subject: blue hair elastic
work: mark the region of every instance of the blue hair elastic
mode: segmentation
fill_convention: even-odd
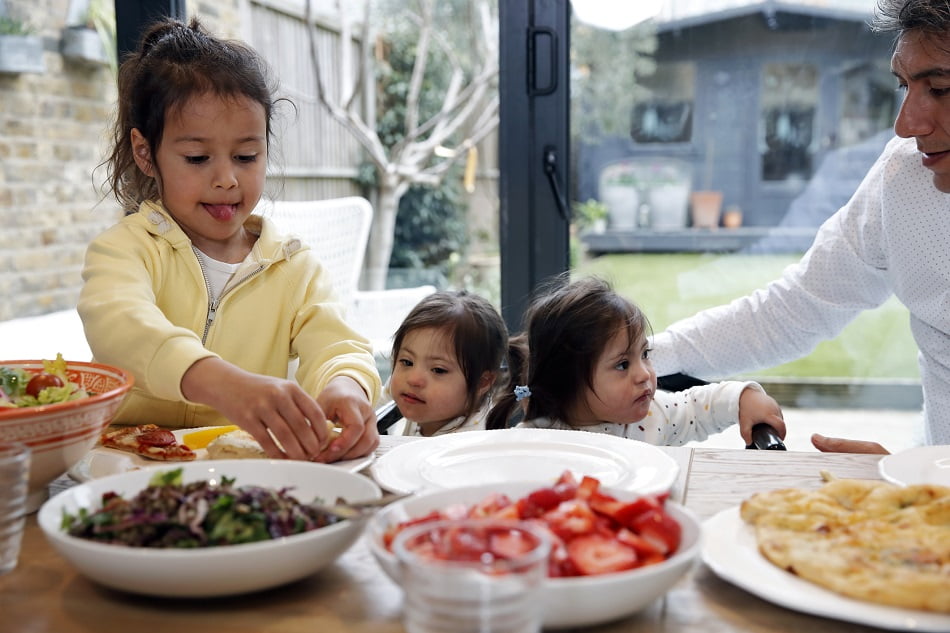
[[[531,396],[531,391],[529,387],[525,385],[520,386],[515,386],[514,393],[516,401],[520,401]]]

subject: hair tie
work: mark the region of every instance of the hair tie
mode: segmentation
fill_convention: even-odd
[[[531,391],[529,387],[525,385],[519,386],[514,386],[514,393],[516,401],[517,402],[531,396]]]

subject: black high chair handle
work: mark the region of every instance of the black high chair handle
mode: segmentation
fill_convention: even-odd
[[[783,442],[776,432],[773,427],[765,423],[758,423],[752,427],[752,443],[746,446],[746,449],[771,450],[787,450]]]

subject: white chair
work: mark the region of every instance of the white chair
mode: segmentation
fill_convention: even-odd
[[[317,201],[280,201],[265,203],[258,207],[258,211],[273,220],[283,232],[297,236],[315,252],[330,275],[339,299],[349,314],[358,286],[373,216],[372,206],[366,199],[358,197],[347,197]]]
[[[313,249],[330,274],[339,297],[346,309],[348,323],[371,341],[378,363],[388,364],[393,334],[410,310],[424,297],[436,290],[434,286],[428,285],[412,288],[375,291],[360,291],[358,287],[373,217],[372,206],[366,199],[357,196],[317,201],[279,201],[262,203],[257,211],[273,220],[283,232],[298,236]]]

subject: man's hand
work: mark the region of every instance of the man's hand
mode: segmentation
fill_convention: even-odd
[[[889,454],[889,451],[879,444],[871,441],[853,440],[841,438],[826,437],[819,434],[813,434],[811,437],[812,444],[821,452],[855,453],[876,454]]]

